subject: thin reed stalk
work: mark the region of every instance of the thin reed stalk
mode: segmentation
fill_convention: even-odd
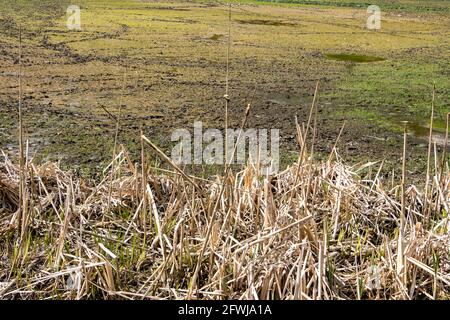
[[[428,199],[429,186],[430,182],[431,156],[431,149],[432,145],[433,129],[434,112],[435,102],[435,92],[436,88],[434,83],[433,85],[432,98],[431,109],[430,118],[429,133],[428,142],[427,163],[426,175],[425,184],[425,199]],[[430,212],[429,207],[432,205],[428,203],[425,203],[425,216],[428,224],[429,222],[430,216]]]

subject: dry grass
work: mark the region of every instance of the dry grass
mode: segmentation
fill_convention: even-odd
[[[383,179],[379,174],[382,164],[369,164],[356,167],[346,166],[335,152],[326,162],[313,161],[306,139],[306,130],[298,126],[301,159],[292,166],[274,176],[262,177],[258,167],[250,164],[234,174],[229,168],[225,174],[209,180],[187,175],[177,166],[173,171],[151,168],[143,150],[142,158],[145,168],[131,162],[124,147],[118,148],[116,157],[105,171],[104,180],[94,184],[60,169],[53,163],[37,165],[27,158],[25,174],[3,153],[0,171],[0,299],[141,299],[145,298],[170,299],[335,299],[450,299],[449,215],[450,179],[448,164],[441,171],[441,162],[436,159],[437,168],[431,166],[430,183],[427,196],[414,186],[392,183],[398,178]],[[27,233],[21,240],[19,223],[14,222],[20,210],[27,210]],[[26,209],[22,206],[18,196],[21,176],[26,177]],[[142,137],[143,145],[150,141]]]

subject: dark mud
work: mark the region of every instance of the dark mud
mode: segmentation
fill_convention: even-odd
[[[381,57],[364,55],[358,54],[325,54],[326,58],[331,60],[344,61],[359,63],[365,63],[374,62],[385,61],[386,59]]]
[[[291,22],[275,20],[255,19],[244,20],[236,19],[235,21],[241,24],[263,25],[268,26],[295,26],[298,24]]]

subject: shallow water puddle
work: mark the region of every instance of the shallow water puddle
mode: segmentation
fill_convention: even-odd
[[[221,38],[225,36],[220,34],[219,34],[215,34],[210,37],[209,38],[210,40],[217,41],[221,39]]]
[[[311,98],[307,95],[289,94],[278,94],[274,93],[276,94],[271,94],[269,99],[267,99],[268,102],[276,104],[285,106],[300,107],[304,105],[308,105],[310,104],[309,99]]]
[[[405,122],[403,121],[408,120],[407,125],[408,134],[412,136],[420,139],[427,143],[429,138],[430,130],[429,119],[424,120],[420,120],[418,117],[414,118],[411,115],[406,117],[398,112],[393,112],[388,114],[385,120],[395,125],[402,130],[404,126]],[[443,146],[445,142],[446,126],[446,122],[439,117],[435,117],[433,121],[432,142],[440,146]]]
[[[429,136],[429,130],[430,132],[429,126],[422,125],[417,123],[409,123],[408,126],[408,130],[410,134],[416,137],[426,140],[428,140]],[[432,142],[437,144],[438,145],[443,146],[445,142],[445,132],[442,132],[438,130],[433,129],[432,136]]]

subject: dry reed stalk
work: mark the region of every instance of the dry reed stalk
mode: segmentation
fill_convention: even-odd
[[[115,165],[117,148],[118,138],[120,129],[121,111],[122,113],[123,98],[125,90],[127,72],[125,71],[123,75],[121,92],[119,102],[118,114],[115,118],[115,126],[113,146],[112,157],[111,167],[112,167],[110,180],[109,193],[108,195],[109,199],[108,203],[112,202],[111,201],[112,185],[116,173],[115,170]],[[106,209],[106,213],[109,214],[110,212],[110,208],[109,203]]]
[[[307,124],[305,130],[301,130],[298,125],[297,118],[296,119],[297,133],[300,134],[298,137],[299,142],[301,142],[300,147],[300,155],[297,162],[297,170],[295,176],[294,182],[294,186],[297,186],[299,176],[301,171],[303,161],[306,153],[307,143],[307,139],[313,113],[315,106],[318,92],[319,82],[317,80],[316,84],[312,103],[310,109]],[[289,205],[290,206],[294,197],[294,193],[296,189],[295,187],[291,190]]]
[[[449,135],[450,115],[450,111],[446,116],[446,130],[442,155],[442,161],[440,171],[440,184],[438,184],[442,187],[445,176],[445,168],[447,160],[448,137]]]
[[[228,137],[227,132],[229,124],[228,121],[229,104],[230,100],[229,93],[229,67],[231,40],[231,3],[229,3],[228,22],[228,35],[227,39],[226,62],[226,82],[224,100],[225,98],[225,116],[224,120],[225,142],[225,150],[224,154],[225,158],[225,163],[228,163]]]
[[[18,134],[19,146],[19,204],[17,213],[12,217],[11,224],[16,226],[20,233],[20,244],[22,245],[25,239],[25,236],[27,232],[28,206],[26,184],[26,174],[27,170],[26,165],[24,151],[24,130],[23,121],[22,98],[22,27],[20,24],[19,29],[19,49],[18,56],[19,74],[18,76],[19,80],[18,103],[18,112],[19,130]]]
[[[190,177],[180,168],[158,147],[146,137],[143,135],[140,137],[168,163],[187,181],[198,191],[201,192],[201,190],[195,181]]]
[[[331,166],[331,161],[333,160],[333,156],[336,152],[336,148],[342,134],[346,124],[346,121],[344,121],[342,126],[336,139],[329,156],[328,158],[328,162]]]
[[[430,178],[430,169],[431,155],[431,151],[433,131],[434,110],[435,104],[435,91],[436,87],[433,83],[432,100],[431,106],[430,123],[428,142],[427,163],[427,165],[425,183],[425,200],[426,202],[424,203],[425,209],[425,215],[426,221],[428,224],[431,217],[430,216],[431,204],[428,203],[429,182]]]
[[[146,194],[147,178],[147,165],[145,157],[144,148],[144,141],[142,137],[144,136],[142,128],[141,127],[140,134],[141,159],[141,191],[142,195],[141,196],[142,201],[141,222],[142,226],[143,224],[144,234],[144,244],[146,243],[147,229],[147,199]],[[151,224],[151,219],[150,221],[150,226]]]
[[[402,167],[401,195],[401,209],[399,222],[398,235],[397,258],[397,264],[396,271],[398,276],[402,278],[406,276],[405,264],[404,255],[404,236],[406,204],[406,199],[405,201],[406,193],[405,189],[406,181],[406,157],[407,135],[407,121],[404,124],[403,144]]]
[[[163,231],[161,225],[159,216],[154,197],[151,189],[149,185],[147,183],[147,192],[149,200],[151,210],[153,213],[157,229],[157,234],[161,247],[163,258],[165,261],[165,249],[163,237]]]
[[[311,147],[310,154],[311,158],[313,158],[314,152],[314,147],[316,142],[317,126],[317,119],[318,113],[317,108],[318,110],[318,106],[319,105],[315,104],[314,116],[313,125],[313,134],[311,143]]]
[[[58,241],[58,248],[56,252],[54,267],[57,271],[59,268],[61,259],[63,255],[63,250],[67,233],[67,232],[72,214],[72,204],[71,206],[72,196],[73,192],[72,179],[70,178],[67,190],[67,194],[65,203],[64,218],[64,222],[61,226],[61,229]]]

